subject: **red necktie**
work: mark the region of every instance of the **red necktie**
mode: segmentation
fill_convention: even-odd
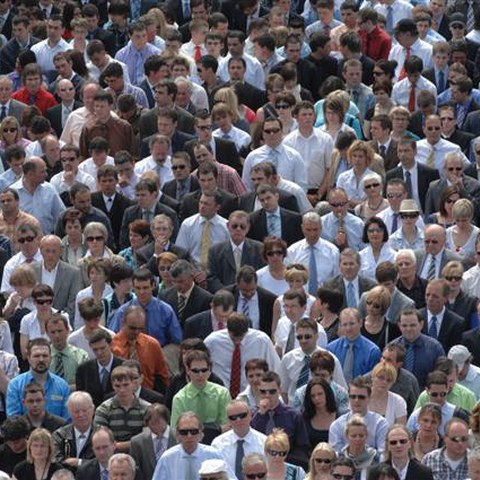
[[[409,95],[408,108],[410,112],[414,112],[415,110],[415,84],[411,84],[411,87]]]
[[[197,63],[201,59],[202,55],[200,46],[196,45],[194,49],[194,61]]]
[[[241,357],[240,344],[236,344],[232,356],[231,370],[230,385],[230,390],[231,398],[234,399],[237,397],[240,392],[240,387],[241,365]]]
[[[404,79],[407,75],[407,73],[405,69],[405,62],[409,59],[411,54],[411,50],[409,46],[407,49],[406,47],[406,54],[404,63],[402,69],[400,73],[399,80],[400,80]]]

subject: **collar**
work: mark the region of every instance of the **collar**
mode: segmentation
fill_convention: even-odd
[[[435,315],[434,315],[427,309],[428,320],[429,322],[432,318],[434,316],[437,318],[437,321],[441,319],[443,319],[446,309],[445,305],[442,310],[442,311]]]
[[[241,248],[240,249],[243,253],[243,249],[245,242],[246,241],[242,241],[241,244],[237,245],[232,242],[231,237],[230,240],[230,244],[232,248],[232,252],[233,251],[237,248]]]
[[[98,360],[96,361],[97,365],[97,367],[99,370],[100,371],[104,368],[105,368],[110,372],[112,368],[113,360],[114,356],[112,353],[109,363],[105,366],[101,365],[98,361]]]
[[[186,298],[187,302],[195,286],[195,284],[193,281],[192,285],[187,292],[182,294],[180,292],[176,292],[179,294],[177,295],[182,295]]]
[[[84,435],[87,440],[90,435],[90,433],[92,428],[91,426],[86,430],[88,431],[83,432],[83,433],[79,431],[76,427],[74,427],[74,431],[75,439],[77,439],[81,436],[79,435]]]
[[[46,269],[44,262],[42,260],[42,269],[43,269],[49,273],[52,274],[56,274],[58,270],[59,263],[58,261],[54,268],[50,271]]]

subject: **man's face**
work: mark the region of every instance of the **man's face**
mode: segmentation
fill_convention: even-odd
[[[152,415],[147,425],[152,432],[159,436],[163,435],[168,425],[164,418],[163,418],[159,415],[156,414]]]
[[[318,336],[318,332],[314,332],[309,328],[298,328],[296,331],[296,337],[299,343],[300,347],[304,353],[309,354],[315,351],[317,344]]]
[[[399,272],[399,277],[402,278],[409,277],[415,272],[416,268],[416,264],[411,257],[407,254],[401,253],[397,255],[395,262],[398,268]]]
[[[72,402],[69,407],[69,412],[72,419],[72,422],[75,427],[82,432],[86,431],[90,427],[92,423],[95,410],[94,406],[89,404],[90,403],[82,401],[80,402]]]
[[[58,140],[56,139],[51,139],[47,140],[45,145],[44,152],[43,152],[46,158],[50,160],[58,160],[60,157],[60,145]]]
[[[434,61],[438,69],[443,69],[447,64],[449,59],[449,55],[446,53],[439,53],[441,52],[434,54]],[[453,88],[452,90],[452,95],[453,93]]]
[[[263,128],[263,137],[265,144],[272,148],[276,148],[282,141],[282,130],[277,120],[274,121],[266,121]]]
[[[329,194],[329,203],[331,207],[333,214],[338,218],[344,218],[348,212],[348,199],[346,194],[341,191],[337,191]]]
[[[99,341],[91,344],[90,346],[95,356],[101,365],[107,365],[111,357],[111,348],[109,343],[104,339],[102,339]]]
[[[444,247],[445,243],[445,235],[444,231],[442,227],[435,226],[435,227],[426,228],[425,233],[424,241],[426,253],[436,256]]]
[[[172,96],[168,94],[168,86],[158,85],[155,90],[155,98],[158,106],[161,107],[166,107],[170,106],[173,102]]]
[[[145,315],[139,311],[135,310],[127,315],[124,319],[123,329],[129,342],[135,342],[140,333],[144,333],[145,329]]]
[[[444,14],[446,6],[446,2],[442,0],[432,0],[429,2],[430,10],[431,10],[434,17],[438,17]]]
[[[227,47],[230,54],[234,57],[238,57],[242,55],[243,53],[243,49],[244,45],[242,44],[238,38],[227,38]]]
[[[419,320],[416,315],[412,314],[407,315],[401,315],[399,323],[399,327],[402,334],[408,342],[413,342],[421,335],[424,322]]]
[[[172,229],[168,221],[159,220],[155,220],[151,226],[151,232],[154,239],[156,239],[160,237],[164,238],[166,240],[170,239],[170,238],[172,234]]]
[[[370,129],[371,131],[372,140],[381,141],[383,141],[387,136],[388,138],[389,130],[387,129],[382,128],[381,122],[376,121],[372,121]]]
[[[467,452],[469,436],[468,427],[464,424],[460,422],[456,422],[451,424],[446,432],[444,439],[445,444],[446,448],[446,453],[450,459],[454,460],[458,460],[465,456]]]
[[[194,148],[194,155],[197,162],[200,165],[206,162],[208,162],[212,163],[214,160],[213,155],[205,146],[201,145],[196,148]]]
[[[98,120],[103,121],[103,122],[109,119],[112,107],[112,106],[108,101],[98,100],[94,100],[93,105],[93,109],[94,113]]]
[[[430,117],[426,119],[424,128],[423,130],[427,140],[431,144],[436,144],[440,140],[441,134],[441,125],[440,118],[436,117]]]
[[[99,87],[96,85],[88,85],[84,88],[82,99],[83,97],[83,102],[85,106],[89,112],[93,112],[93,108],[94,98],[96,94],[99,90]]]
[[[225,326],[230,316],[233,312],[233,307],[232,307],[225,309],[221,306],[211,306],[213,314],[218,322],[224,324]]]
[[[341,255],[340,262],[339,266],[341,274],[346,280],[353,280],[357,276],[360,269],[360,264],[356,262],[355,258],[351,255]]]
[[[198,178],[201,189],[202,192],[206,192],[209,193],[214,191],[217,187],[217,180],[212,172],[208,173],[201,173]]]
[[[90,211],[91,205],[91,197],[90,192],[85,190],[85,191],[78,192],[72,200],[73,206],[79,210],[83,213],[86,214]]]
[[[95,149],[96,150],[91,150],[90,153],[94,162],[97,167],[98,168],[106,163],[107,157],[107,153],[109,153],[105,150]]]
[[[194,281],[192,276],[184,274],[181,275],[175,278],[171,277],[174,285],[180,293],[184,294],[188,292],[188,291],[193,285]]]
[[[126,378],[122,380],[117,379],[112,381],[112,387],[116,395],[120,401],[126,401],[132,398],[137,387],[134,381],[130,379]]]
[[[382,359],[382,361],[391,365],[396,369],[400,369],[401,363],[397,361],[397,357],[395,351],[388,349],[384,349],[382,353],[381,361]]]
[[[233,216],[226,225],[228,229],[232,240],[236,245],[240,245],[244,241],[249,230],[250,225],[247,217]]]
[[[301,306],[298,298],[289,300],[290,299],[284,299],[284,306],[285,314],[291,321],[295,322],[303,318],[306,309],[306,305]]]
[[[35,74],[36,75],[30,75],[25,78],[25,85],[28,91],[33,94],[36,94],[40,88],[42,82],[41,77]]]
[[[348,67],[344,72],[344,77],[346,82],[348,86],[352,87],[360,85],[362,77],[362,69],[358,67]]]
[[[279,195],[278,193],[268,192],[266,192],[259,195],[258,194],[258,198],[263,209],[268,212],[272,212],[276,211],[278,207]]]
[[[101,178],[97,180],[100,188],[100,191],[107,196],[110,196],[114,194],[116,190],[116,186],[117,182],[116,178],[113,176],[102,176]]]
[[[12,31],[13,35],[17,41],[21,43],[25,43],[27,41],[29,33],[28,28],[22,23],[19,24],[15,25],[12,26]]]
[[[149,280],[139,280],[133,279],[133,288],[136,295],[141,305],[145,305],[149,303],[152,297],[153,293],[154,286],[152,284]]]
[[[158,133],[159,133],[168,137],[171,138],[175,132],[177,124],[177,122],[175,122],[171,119],[166,117],[158,117],[157,123],[157,127]]]
[[[134,480],[135,474],[131,469],[130,465],[127,460],[115,460],[110,467],[109,474],[109,480]]]
[[[6,440],[5,442],[8,447],[16,454],[19,454],[26,451],[27,445],[27,437],[13,440]]]
[[[397,147],[397,154],[399,159],[401,163],[409,166],[414,162],[415,156],[415,151],[412,145],[404,143],[399,143]],[[373,135],[373,130],[372,132],[372,137]],[[376,122],[372,122],[372,124],[374,123]]]
[[[25,396],[23,403],[29,414],[33,417],[37,417],[41,415],[44,410],[46,401],[43,392],[34,392],[36,393],[29,392]]]
[[[275,382],[266,382],[262,380],[260,383],[259,391],[261,400],[266,399],[268,400],[268,409],[273,409],[278,405],[280,396],[280,386]]]
[[[317,243],[320,237],[321,233],[321,224],[317,222],[302,222],[302,231],[306,241],[309,245],[313,245]]]
[[[55,69],[60,76],[64,78],[68,79],[72,76],[73,72],[72,67],[72,63],[64,59],[60,59],[56,61],[55,60],[54,65]]]
[[[367,411],[369,398],[368,391],[366,388],[358,388],[350,385],[349,389],[349,393],[350,407],[353,413],[359,414],[363,414]]]
[[[188,105],[191,99],[191,95],[192,93],[189,86],[185,83],[179,83],[177,87],[177,89],[176,102],[179,106],[184,107]]]
[[[13,89],[12,82],[9,80],[5,79],[5,80],[0,81],[0,101],[1,103],[5,103],[9,100],[12,93],[13,93]]]
[[[104,80],[108,87],[113,90],[116,94],[122,93],[125,85],[125,83],[123,77],[123,76],[116,77],[114,76],[105,76]]]
[[[8,214],[16,212],[18,210],[19,202],[19,201],[15,199],[14,195],[10,192],[7,192],[0,194],[0,202],[2,210],[3,213],[8,215]]]
[[[140,31],[136,31],[131,34],[130,38],[134,47],[139,50],[140,50],[144,49],[148,41],[147,31],[146,30],[142,30]]]
[[[444,165],[446,177],[450,182],[454,183],[463,176],[463,164],[460,158],[455,157],[447,160]]]
[[[196,418],[189,417],[185,417],[180,420],[177,425],[177,438],[179,442],[182,446],[185,451],[190,452],[195,451],[200,441],[201,437],[201,432],[199,423]]]
[[[66,347],[67,343],[67,339],[69,334],[68,330],[62,321],[60,321],[53,324],[49,322],[47,329],[47,334],[51,341],[53,346],[60,351]]]
[[[213,218],[217,213],[219,205],[216,202],[214,197],[208,197],[204,195],[201,195],[199,203],[199,214],[203,217],[209,219]]]
[[[436,283],[431,283],[427,285],[425,296],[426,304],[427,308],[431,313],[435,315],[440,313],[444,307],[447,299],[444,295],[443,290],[442,284]]]
[[[34,346],[31,350],[28,359],[29,364],[32,371],[38,374],[43,374],[49,369],[51,361],[51,355],[50,350],[48,346]]]
[[[92,442],[92,448],[96,458],[100,464],[105,465],[110,457],[115,453],[115,442],[111,441],[107,433],[103,431],[98,431],[93,435]]]
[[[94,53],[90,58],[90,59],[94,65],[98,68],[104,67],[107,60],[106,53],[105,51],[100,51],[102,52]],[[84,102],[85,104],[85,100],[84,98]]]
[[[449,109],[443,109],[439,114],[441,122],[442,130],[442,134],[449,134],[455,130],[457,126],[457,121],[455,115],[453,111]]]
[[[250,410],[246,404],[236,403],[227,407],[227,416],[229,420],[229,424],[232,428],[233,431],[241,436],[248,432],[251,418]]]
[[[269,178],[267,178],[263,171],[259,170],[258,171],[252,170],[250,177],[255,189],[257,189],[258,186],[262,184],[266,184],[270,183]],[[479,146],[479,152],[480,150],[480,144]]]
[[[58,20],[48,20],[47,23],[47,36],[50,41],[55,43],[60,41],[61,38],[64,32],[64,28],[62,26],[62,22]]]
[[[222,47],[222,43],[218,40],[210,38],[208,39],[207,39],[205,43],[205,47],[207,51],[207,54],[214,56],[215,58],[219,58],[221,54]]]
[[[396,38],[398,42],[402,47],[406,48],[411,47],[416,40],[417,40],[416,36],[413,35],[409,32],[401,32],[396,35]]]
[[[427,393],[429,396],[429,401],[430,401],[439,405],[444,405],[448,391],[447,385],[439,384],[433,384],[426,388]]]
[[[390,206],[394,212],[398,212],[402,200],[406,199],[408,195],[406,189],[401,185],[387,185],[387,192],[386,196]]]
[[[249,282],[244,281],[246,280],[241,279],[238,283],[238,289],[242,296],[249,300],[254,296],[257,290],[257,283],[253,280]]]
[[[355,339],[359,336],[362,324],[362,322],[357,320],[352,314],[348,313],[342,313],[340,316],[340,322],[339,327],[347,339],[351,341]]]
[[[17,237],[17,241],[20,249],[24,255],[28,258],[32,258],[38,250],[40,243],[40,239],[38,235],[34,232],[30,230],[25,232],[19,233]]]
[[[230,79],[233,81],[242,81],[244,80],[245,72],[246,71],[244,66],[242,62],[240,61],[231,61],[229,66],[228,68]]]
[[[285,47],[285,54],[289,62],[297,63],[299,61],[301,54],[301,44],[299,43],[288,43]]]
[[[172,170],[174,176],[177,181],[182,181],[186,179],[189,175],[190,173],[190,169],[187,162],[182,158],[177,158],[173,157],[171,161],[172,167],[171,166]]]
[[[212,136],[212,126],[213,126],[211,117],[204,119],[197,119],[195,126],[195,130],[199,141],[210,141]],[[206,148],[202,146],[201,148]]]
[[[315,114],[313,110],[309,108],[301,108],[298,113],[296,117],[300,128],[303,128],[308,129],[312,128],[315,122]]]
[[[187,372],[190,379],[192,383],[195,387],[200,389],[205,386],[211,373],[211,369],[208,365],[206,361],[202,360],[193,360],[189,368],[187,366]]]
[[[158,194],[158,191],[154,190],[156,191],[151,192],[148,190],[137,190],[135,193],[136,199],[139,206],[143,209],[151,208],[156,202]]]
[[[152,146],[150,149],[150,152],[153,158],[157,163],[162,164],[163,164],[166,159],[168,155],[169,147],[167,142],[161,141],[156,141]]]
[[[75,93],[75,89],[71,81],[66,79],[62,79],[58,84],[57,90],[57,94],[63,102],[69,104],[74,101]]]

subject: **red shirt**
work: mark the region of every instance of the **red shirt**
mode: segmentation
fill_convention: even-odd
[[[42,114],[42,115],[46,115],[47,110],[53,106],[57,105],[57,102],[52,94],[51,94],[42,87],[41,87],[35,96],[34,105],[38,107]],[[11,99],[12,98],[21,102],[27,105],[32,105],[30,92],[25,88],[27,87],[22,87],[11,95]]]
[[[382,59],[387,60],[389,55],[392,44],[392,40],[388,33],[383,30],[377,25],[370,34],[363,30],[359,31],[362,41],[362,53],[375,61]]]

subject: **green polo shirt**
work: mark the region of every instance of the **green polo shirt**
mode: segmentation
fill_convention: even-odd
[[[471,412],[474,407],[477,403],[475,395],[472,391],[457,382],[452,389],[452,390],[446,397],[447,402]],[[424,390],[420,395],[417,401],[415,406],[415,410],[422,407],[424,405],[429,402],[429,398],[427,392]]]

